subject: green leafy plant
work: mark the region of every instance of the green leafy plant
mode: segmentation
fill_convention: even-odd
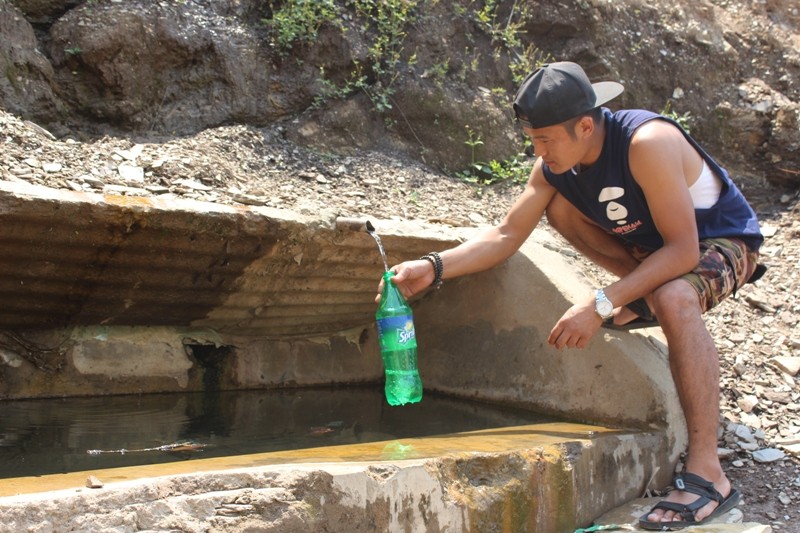
[[[524,33],[522,29],[524,22],[530,18],[529,7],[526,5],[518,6],[518,2],[515,0],[510,9],[510,15],[504,20],[500,19],[499,10],[502,4],[499,0],[486,0],[483,7],[474,12],[474,18],[477,23],[484,28],[494,41],[499,41],[512,48],[521,46],[521,34]]]
[[[540,50],[533,45],[530,45],[520,50],[515,49],[511,51],[512,56],[512,60],[509,65],[515,85],[520,85],[527,75],[546,63],[555,61],[553,56]]]
[[[444,81],[446,76],[449,69],[449,58],[445,58],[444,62],[436,63],[426,70],[428,77],[432,78],[437,85],[441,85]]]
[[[275,38],[278,45],[282,50],[291,49],[293,44],[300,42],[312,41],[317,37],[319,29],[324,22],[335,23],[339,20],[339,9],[334,0],[291,0],[287,2],[269,2],[272,9],[272,18],[263,20],[275,33]]]
[[[406,27],[414,20],[414,11],[419,0],[346,0],[337,2],[333,0],[274,0],[269,4],[272,9],[272,18],[263,21],[271,30],[275,44],[282,53],[287,53],[295,43],[313,41],[317,37],[319,29],[325,23],[336,24],[343,32],[349,30],[342,20],[350,20],[367,39],[369,45],[366,60],[360,63],[356,62],[353,71],[345,82],[338,85],[325,77],[325,72],[321,68],[320,84],[323,89],[314,102],[318,106],[330,98],[344,98],[357,91],[363,91],[370,99],[378,112],[385,112],[392,108],[393,86],[399,74],[404,55],[407,66],[416,62],[416,53],[408,54],[405,49]]]
[[[692,119],[691,113],[687,112],[682,114],[678,113],[672,109],[672,101],[668,99],[660,114],[677,122],[686,133],[690,133],[690,123]]]
[[[331,99],[342,99],[359,90],[367,90],[369,83],[360,64],[356,62],[354,69],[347,80],[342,85],[338,85],[326,77],[324,67],[320,67],[320,77],[318,78],[321,88],[320,92],[315,97],[313,107],[321,107],[327,101]]]
[[[416,7],[418,0],[354,0],[355,12],[361,19],[366,21],[367,34],[372,36],[368,54],[371,64],[370,69],[376,80],[370,90],[364,89],[380,113],[391,109],[391,96],[394,92],[393,85],[399,75],[399,66],[402,60],[407,25],[413,20],[413,11]]]
[[[476,166],[476,147],[484,144],[481,139],[479,134],[475,133],[469,125],[464,126],[467,130],[468,138],[465,142],[471,149],[471,162],[472,166]]]
[[[509,65],[514,83],[519,84],[524,78],[529,73],[542,64],[552,60],[551,56],[541,51],[532,44],[524,45],[524,27],[533,18],[532,7],[526,3],[515,0],[508,9],[508,3],[500,0],[486,0],[481,7],[473,12],[473,21],[490,37],[495,45],[494,54],[496,58],[505,53],[510,57]],[[501,8],[507,9],[507,15],[501,16]]]
[[[487,162],[476,160],[476,148],[484,144],[479,135],[467,124],[468,139],[464,143],[470,147],[471,153],[471,164],[466,170],[456,173],[457,177],[467,182],[483,186],[502,182],[523,183],[527,182],[531,163],[528,157],[521,154],[505,161],[491,160]],[[530,144],[529,139],[525,142]]]

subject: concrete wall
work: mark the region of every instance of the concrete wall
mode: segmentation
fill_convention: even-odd
[[[290,387],[325,384],[378,382],[383,378],[374,325],[374,297],[383,266],[375,241],[353,221],[304,217],[286,211],[175,200],[118,197],[60,191],[18,183],[0,182],[0,286],[4,304],[0,319],[0,398],[179,391],[211,389]],[[571,303],[593,289],[591,285],[547,233],[538,229],[518,254],[496,269],[450,282],[414,302],[424,386],[452,394],[525,405],[580,419],[640,427],[663,425],[676,429],[676,442],[682,441],[680,411],[669,375],[664,347],[656,337],[601,331],[586,349],[557,352],[545,343],[551,327]],[[478,231],[408,222],[374,220],[391,264],[453,246]]]
[[[0,333],[0,399],[85,394],[110,394],[197,390],[210,388],[273,387],[331,383],[379,381],[382,371],[374,334],[374,297],[384,267],[375,242],[367,233],[338,228],[336,217],[306,217],[276,209],[231,206],[160,198],[137,198],[59,191],[20,183],[0,182]],[[454,244],[454,237],[432,226],[387,222],[384,238],[390,261],[418,256],[435,247]]]

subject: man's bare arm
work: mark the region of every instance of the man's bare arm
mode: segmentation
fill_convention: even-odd
[[[474,237],[454,248],[440,253],[444,266],[444,279],[449,279],[486,270],[503,262],[516,252],[529,236],[541,219],[548,204],[555,194],[555,190],[544,178],[541,160],[537,160],[524,191],[517,199],[501,223],[485,230]],[[394,267],[396,274],[393,279],[405,296],[409,297],[427,288],[433,280],[433,269],[429,261],[408,261]]]

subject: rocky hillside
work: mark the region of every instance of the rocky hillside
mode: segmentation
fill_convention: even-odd
[[[588,0],[571,4],[541,1],[415,0],[273,0],[167,0],[0,0],[0,108],[45,128],[56,137],[85,140],[94,135],[113,135],[140,141],[192,135],[209,128],[237,124],[259,127],[282,123],[287,139],[323,152],[346,153],[372,151],[400,153],[451,174],[477,161],[507,161],[521,149],[521,137],[514,129],[508,104],[518,81],[540,61],[571,60],[581,63],[593,79],[616,79],[628,87],[616,105],[668,111],[686,120],[693,133],[731,168],[795,187],[800,180],[800,13],[794,0],[653,2]]]

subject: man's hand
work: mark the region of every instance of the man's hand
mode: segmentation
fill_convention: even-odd
[[[585,348],[590,340],[602,325],[602,320],[595,310],[594,300],[573,305],[559,320],[551,331],[548,340],[549,344],[560,350],[564,348]]]
[[[433,281],[434,277],[433,267],[429,261],[425,260],[414,260],[412,261],[407,261],[395,266],[390,269],[394,274],[392,280],[406,299],[427,289]],[[378,288],[378,293],[375,299],[376,304],[380,302],[381,294],[383,290],[383,279],[381,279]]]

